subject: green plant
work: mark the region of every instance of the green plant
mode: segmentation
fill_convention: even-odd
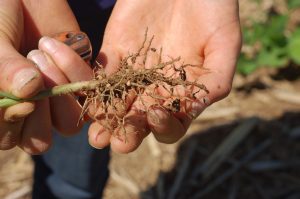
[[[300,7],[300,1],[298,0],[289,0],[287,1],[288,5],[288,8],[291,9],[295,8]]]
[[[268,20],[264,23],[254,23],[249,27],[243,27],[244,45],[251,48],[251,52],[242,52],[240,57],[238,63],[237,71],[242,74],[246,75],[251,73],[260,67],[282,67],[286,66],[291,62],[300,65],[300,27],[296,28],[297,29],[290,34],[287,34],[287,27],[289,16],[287,15],[280,15],[270,14]],[[293,1],[291,0],[289,6],[290,7],[297,6],[299,1]]]

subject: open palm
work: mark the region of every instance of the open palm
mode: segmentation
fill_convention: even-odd
[[[197,100],[192,103],[190,110],[174,114],[160,108],[150,108],[148,112],[143,115],[139,115],[139,120],[134,119],[130,121],[131,125],[125,126],[126,130],[126,138],[111,136],[111,132],[106,132],[99,121],[92,124],[89,131],[89,142],[98,149],[110,144],[114,151],[127,153],[136,149],[151,130],[158,141],[169,143],[175,142],[184,135],[192,120],[192,118],[197,116],[210,104],[223,98],[230,92],[232,80],[238,55],[239,55],[241,43],[241,37],[238,12],[238,0],[219,0],[215,1],[205,0],[191,0],[187,1],[177,0],[154,1],[146,0],[135,0],[117,2],[107,27],[98,61],[104,65],[107,73],[115,72],[121,59],[127,56],[128,54],[137,52],[143,42],[145,30],[148,28],[148,35],[154,35],[153,46],[158,49],[163,46],[163,59],[170,59],[170,57],[180,57],[186,63],[197,65],[197,67],[190,67],[186,68],[187,80],[205,84],[210,93],[197,93]],[[154,55],[147,58],[146,67],[151,67],[157,60],[157,56]],[[129,110],[127,117],[132,118],[130,117],[137,114],[134,110]],[[132,107],[139,107],[138,101],[134,101]],[[153,118],[154,114],[159,120]],[[149,108],[152,102],[148,102]]]

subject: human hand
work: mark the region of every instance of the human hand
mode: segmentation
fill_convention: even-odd
[[[153,106],[156,102],[144,96],[148,110],[142,115],[135,110],[143,109],[138,99],[133,103],[126,116],[126,124],[124,124],[126,135],[114,136],[101,125],[101,121],[94,122],[89,129],[89,143],[96,148],[102,148],[110,144],[114,151],[124,153],[134,151],[151,130],[158,141],[166,143],[174,143],[185,134],[193,118],[197,117],[207,106],[225,97],[230,92],[232,80],[241,45],[241,35],[239,21],[238,0],[224,0],[214,1],[204,0],[200,1],[196,0],[185,1],[179,0],[167,0],[163,1],[155,0],[125,0],[118,1],[114,9],[106,30],[101,51],[97,60],[105,67],[105,71],[110,74],[118,70],[120,60],[130,54],[136,53],[144,40],[144,32],[149,26],[149,35],[155,35],[153,45],[157,50],[162,46],[165,62],[170,57],[180,57],[184,62],[199,66],[186,68],[187,80],[202,83],[208,88],[210,94],[199,92],[196,99],[187,110],[181,110],[177,113],[171,113],[161,107]],[[145,67],[150,67],[158,58],[149,56]],[[160,93],[163,97],[165,94],[162,90]]]
[[[92,76],[92,72],[86,63],[68,47],[56,41],[46,37],[39,42],[39,47],[46,53],[50,51],[57,57],[62,57],[59,63],[54,63],[49,59],[45,58],[45,54],[40,51],[31,51],[28,56],[32,61],[31,61],[22,56],[32,49],[36,48],[39,38],[43,35],[52,35],[60,32],[69,31],[76,31],[80,29],[66,1],[56,0],[49,1],[47,0],[26,0],[22,1],[16,0],[2,0],[0,3],[0,90],[12,93],[14,95],[21,98],[27,98],[34,95],[43,88],[75,81],[90,79]],[[30,154],[37,154],[46,151],[51,144],[52,125],[60,132],[66,135],[71,135],[79,130],[81,126],[77,126],[77,121],[81,112],[81,108],[77,102],[73,97],[69,95],[39,101],[34,103],[30,102],[23,103],[4,109],[0,109],[0,150],[6,150],[18,146]],[[72,54],[71,59],[64,58],[69,57],[68,54]],[[72,69],[76,62],[76,70]]]

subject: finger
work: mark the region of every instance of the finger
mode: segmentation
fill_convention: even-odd
[[[51,35],[58,32],[68,31],[75,30],[79,30],[79,27],[68,5],[67,1],[55,0],[52,1],[42,0],[37,3],[29,0],[23,2],[24,8],[24,21],[27,28],[31,30],[36,30],[27,34],[31,36],[26,38],[26,47],[31,48],[36,45],[36,41],[42,35]],[[49,105],[47,105],[47,100],[38,102],[36,111],[34,111],[30,117],[26,120],[26,124],[22,135],[22,141],[20,144],[22,148],[29,152],[34,154],[39,153],[46,150],[49,146],[51,142],[51,123]],[[36,124],[37,118],[39,118],[40,123]],[[51,13],[47,12],[51,9]],[[41,134],[41,129],[44,131]]]
[[[80,116],[81,111],[81,107],[77,101],[75,100],[73,96],[69,95],[64,95],[62,96],[55,96],[50,99],[51,109],[51,119],[53,124],[57,130],[61,133],[65,135],[71,135],[79,131],[82,125],[78,125],[78,120]],[[46,54],[39,50],[34,50],[29,53],[27,57],[36,63],[43,75],[45,83],[45,86],[49,88],[54,86],[68,83],[67,78],[63,74]]]
[[[179,100],[179,110],[172,110],[173,101],[171,93],[166,92],[166,88],[155,87],[154,89],[148,88],[141,97],[138,98],[132,106],[132,109],[143,110],[146,114],[147,118],[147,122],[151,131],[159,142],[166,143],[173,143],[177,141],[182,137],[183,137],[192,121],[192,119],[187,113],[190,107],[186,106],[186,100]],[[175,96],[180,96],[177,92]]]
[[[21,55],[5,42],[0,43],[0,52],[4,52],[3,56],[0,60],[0,90],[12,93],[14,95],[21,98],[26,98],[30,97],[34,95],[41,89],[43,85],[42,80],[40,73],[36,68],[33,63],[21,56]],[[22,103],[17,105],[7,108],[4,115],[5,120],[9,121],[18,120],[24,118],[32,112],[35,106],[31,103]],[[5,50],[3,49],[6,45],[7,47]],[[10,53],[5,56],[6,53]]]
[[[145,137],[149,134],[149,130],[147,126],[147,121],[146,114],[143,112],[132,109],[128,113],[125,117],[124,120],[124,124],[120,124],[119,126],[113,133],[110,140],[112,150],[118,153],[129,153],[137,149],[140,145]]]
[[[25,102],[23,103],[22,103],[6,108],[4,112],[4,121],[9,122],[15,122],[20,121],[26,117],[27,116],[34,111],[35,104],[31,102]]]
[[[150,132],[150,131],[147,119],[147,112],[150,106],[157,103],[153,98],[145,95],[143,95],[135,99],[127,113],[124,118],[124,121],[119,122],[119,127],[115,129],[111,138],[111,147],[115,152],[122,153],[127,153],[131,152],[135,150],[139,147],[143,140]]]
[[[93,74],[92,70],[88,64],[76,53],[70,47],[65,44],[54,39],[49,37],[44,37],[40,39],[39,44],[39,49],[47,53],[51,58],[54,62],[56,66],[60,69],[70,82],[74,82],[78,81],[89,80],[93,78]]]
[[[107,131],[102,125],[97,122],[94,122],[90,125],[88,133],[89,137],[89,141],[90,145],[94,147],[94,148],[101,149],[109,145],[110,144],[111,134],[112,136],[111,132]]]
[[[11,1],[6,0],[1,2],[0,11],[0,90],[12,93],[14,95],[21,98],[31,97],[38,92],[42,85],[42,79],[38,71],[29,60],[25,59],[22,55],[20,55],[17,51],[21,44],[21,35],[23,34],[23,30],[21,25],[23,21],[20,13],[22,13],[22,7],[20,2],[15,0]]]
[[[24,20],[23,18],[26,33],[24,37],[25,42],[22,49],[24,54],[27,54],[31,50],[37,48],[37,44],[39,39],[43,36],[51,36],[58,33],[68,31],[79,31],[80,29],[75,17],[72,11],[69,6],[67,1],[55,0],[39,0],[37,4],[35,0],[28,0],[22,1]]]
[[[126,116],[124,124],[119,124],[117,128],[114,131],[110,132],[106,127],[102,125],[98,122],[94,122],[91,126],[89,130],[89,142],[93,147],[98,148],[104,148],[110,144],[113,151],[119,153],[128,153],[136,150],[143,140],[148,134],[150,130],[147,130],[147,123],[146,119],[145,114],[140,114],[131,110]]]
[[[204,102],[187,96],[191,96],[191,91],[193,88],[188,89],[183,86],[176,87],[172,89],[172,92],[170,92],[171,89],[166,86],[158,86],[151,92],[150,90],[151,95],[147,97],[143,97],[144,105],[145,103],[147,108],[146,110],[148,123],[151,130],[154,135],[159,142],[168,143],[173,143],[177,141],[184,136],[192,121],[196,117],[209,105],[204,103]],[[208,94],[204,91],[200,93],[204,95],[203,99],[206,99],[205,95]],[[138,107],[142,106],[137,105]]]
[[[42,79],[40,74],[37,68],[35,68],[33,63],[21,56],[13,47],[6,43],[0,41],[0,53],[1,51],[0,60],[0,89],[3,91],[9,92],[18,97],[23,98],[27,98],[32,96],[36,94],[42,87]]]
[[[36,94],[42,87],[42,79],[39,71],[35,68],[33,63],[26,59],[21,56],[11,45],[4,40],[0,40],[0,90],[8,92],[18,97],[25,98],[30,97]],[[8,149],[13,148],[17,144],[20,139],[22,126],[23,122],[23,118],[29,115],[33,111],[34,107],[34,103],[22,103],[10,107],[5,110],[0,110],[1,114],[0,119],[0,149]]]
[[[89,105],[89,115],[104,126],[110,125],[111,126],[107,128],[109,129],[113,129],[117,124],[117,118],[123,118],[127,113],[129,108],[130,108],[136,97],[136,93],[132,91],[127,91],[129,92],[124,92],[122,97],[120,98],[114,98],[109,106],[107,103],[95,102],[97,101],[91,102],[93,103]],[[99,99],[99,96],[96,97]]]
[[[0,2],[0,91],[8,92],[20,98],[26,98],[35,95],[42,87],[42,79],[38,70],[34,67],[32,63],[20,55],[17,51],[21,44],[21,36],[23,33],[22,28],[22,19],[21,14],[22,7],[20,1],[10,0],[5,0]],[[10,107],[6,110],[0,109],[0,150],[5,150],[10,149],[17,145],[20,139],[21,131],[23,123],[22,117],[25,117],[32,112],[33,106],[28,103],[23,103]]]
[[[0,109],[0,150],[8,150],[14,147],[18,144],[21,130],[23,122],[23,120],[16,122],[8,122],[3,120],[4,116],[4,111]]]
[[[130,109],[126,115],[111,112],[106,114],[110,116],[98,118],[96,113],[96,120],[91,126],[89,130],[89,140],[90,144],[96,148],[102,148],[107,146],[110,142],[112,150],[118,153],[128,153],[134,151],[142,142],[149,132],[147,125],[147,121],[146,116],[143,111],[133,110],[135,109]]]
[[[21,139],[19,145],[19,147],[23,149],[27,153],[35,155],[35,154],[39,154],[48,150],[51,144],[52,140],[51,124],[50,111],[48,99],[44,99],[46,100],[37,101],[36,104],[36,108],[32,114],[26,118],[23,128]]]
[[[149,132],[147,125],[147,120],[144,111],[140,111],[137,109],[132,109],[128,110],[135,98],[133,93],[129,92],[127,97],[122,102],[122,106],[119,107],[118,101],[115,101],[114,108],[110,107],[105,108],[101,107],[101,103],[96,106],[98,110],[97,109],[96,113],[93,107],[96,105],[91,105],[92,109],[93,110],[89,112],[94,112],[93,118],[97,121],[92,126],[89,132],[89,138],[90,144],[96,148],[102,148],[108,145],[108,143],[111,143],[111,147],[113,151],[120,153],[128,153],[133,151],[141,144],[143,140]]]
[[[164,143],[173,143],[177,141],[184,136],[193,119],[188,113],[191,111],[191,104],[187,104],[187,101],[183,100],[180,106],[180,110],[173,112],[172,110],[168,110],[164,107],[169,107],[168,105],[171,99],[166,98],[168,97],[162,97],[166,99],[161,101],[161,98],[157,98],[154,96],[147,96],[147,90],[143,96],[139,97],[133,104],[129,113],[139,113],[145,115],[146,121],[143,120],[141,116],[136,117],[132,122],[136,127],[136,132],[146,135],[145,133],[145,129],[150,128],[150,129],[158,141]],[[149,93],[156,94],[155,90]],[[161,92],[156,93],[163,96]],[[141,137],[140,144],[143,138]],[[138,143],[134,146],[137,147]]]
[[[183,137],[187,130],[187,127],[189,122],[185,122],[186,127],[183,124],[180,120],[175,117],[172,113],[161,107],[153,106],[148,110],[147,117],[148,123],[152,132],[158,141],[164,143],[173,143],[177,141],[182,137]]]

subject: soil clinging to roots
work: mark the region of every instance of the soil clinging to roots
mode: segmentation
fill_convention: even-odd
[[[98,118],[105,119],[105,128],[110,131],[112,131],[117,128],[123,128],[126,113],[130,107],[128,104],[128,98],[134,96],[135,99],[140,100],[145,107],[144,111],[147,111],[147,107],[140,96],[145,95],[150,97],[156,101],[158,106],[161,106],[171,112],[179,112],[181,109],[181,103],[183,100],[196,101],[196,94],[202,90],[207,93],[209,92],[205,85],[194,82],[188,81],[186,75],[185,67],[200,67],[195,65],[181,63],[181,57],[172,58],[168,61],[162,63],[162,48],[158,50],[151,46],[154,36],[148,42],[147,37],[147,30],[144,39],[144,40],[138,52],[127,56],[120,63],[119,70],[111,75],[107,76],[103,68],[99,63],[95,73],[93,82],[96,84],[95,89],[82,89],[87,97],[83,106],[82,114],[80,118],[81,119],[91,106],[94,106],[96,110],[100,110],[102,117],[95,116],[96,120]],[[150,53],[158,53],[159,57],[158,62],[148,69],[145,67],[147,59]],[[178,86],[183,88],[187,94],[184,99],[175,92],[174,92]],[[168,98],[158,95],[156,91],[159,87],[169,94]],[[171,100],[167,105],[162,105],[166,101]]]

